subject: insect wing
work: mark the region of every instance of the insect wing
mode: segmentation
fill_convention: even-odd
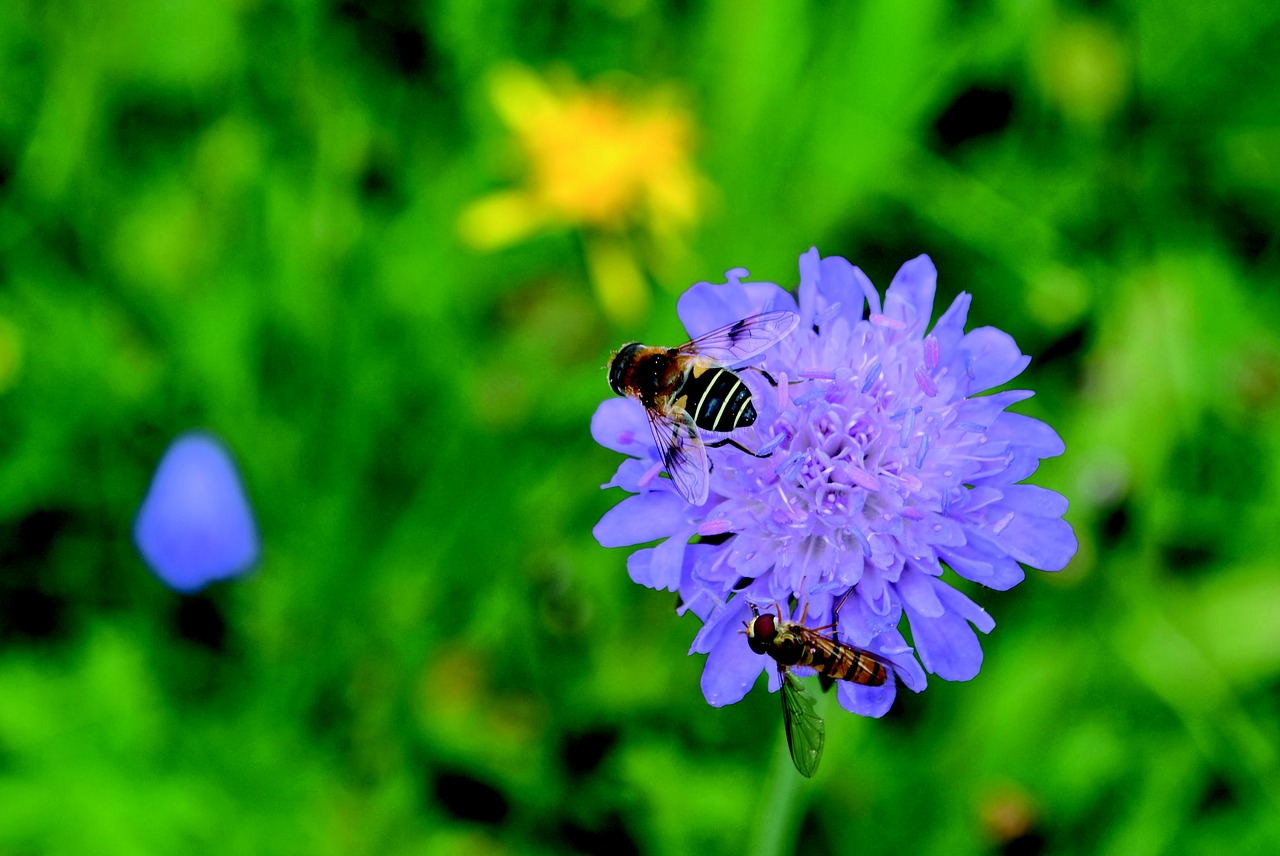
[[[739,362],[758,355],[791,333],[799,323],[799,317],[796,313],[784,310],[777,310],[754,315],[712,331],[685,344],[678,349],[682,354],[707,356],[727,364]]]
[[[791,757],[797,770],[805,777],[812,777],[818,768],[822,754],[825,736],[824,721],[815,711],[815,699],[799,681],[788,672],[782,672],[781,691],[785,732]]]
[[[691,416],[683,408],[671,407],[665,411],[647,410],[654,440],[666,470],[680,495],[692,505],[701,505],[706,501],[709,493],[709,462],[706,450]]]

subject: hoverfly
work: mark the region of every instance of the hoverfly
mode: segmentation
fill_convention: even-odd
[[[753,619],[745,624],[750,649],[757,654],[768,654],[777,664],[780,679],[785,732],[791,757],[797,770],[806,777],[812,777],[819,765],[824,744],[824,721],[816,714],[814,698],[789,670],[792,665],[810,667],[823,677],[869,686],[883,686],[889,678],[889,665],[872,653],[846,644],[826,635],[824,631],[834,631],[835,624],[812,629],[801,622],[788,621],[769,613],[761,613],[752,605]]]
[[[664,466],[681,496],[693,505],[701,505],[708,497],[710,464],[700,431],[727,433],[753,424],[758,417],[749,389],[739,376],[725,366],[755,357],[787,336],[799,323],[799,315],[781,309],[750,316],[699,337],[674,349],[632,342],[623,346],[609,359],[609,385],[616,394],[637,399],[644,407]],[[729,437],[706,445],[714,447],[730,444],[747,453],[754,454]]]

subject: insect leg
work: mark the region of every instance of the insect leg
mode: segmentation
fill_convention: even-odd
[[[765,378],[771,386],[776,387],[779,385],[776,379],[774,378],[765,370],[756,366],[746,366],[734,371],[749,370],[757,372]],[[792,380],[788,381],[788,385],[804,384],[809,380],[803,379]]]
[[[715,442],[704,444],[708,448],[717,448],[726,445],[731,445],[743,452],[754,457],[763,458],[770,457],[772,453],[766,454],[761,454],[751,451],[736,441],[731,438],[725,438]]]

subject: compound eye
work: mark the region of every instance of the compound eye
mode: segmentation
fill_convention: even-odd
[[[749,644],[753,652],[759,654],[767,653],[768,648],[777,634],[774,616],[770,614],[764,614],[754,617],[748,626],[747,636]]]
[[[609,365],[609,385],[616,395],[626,395],[625,380],[636,352],[641,346],[637,343],[628,343],[621,348],[612,358]]]

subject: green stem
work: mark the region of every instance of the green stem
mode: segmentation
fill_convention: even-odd
[[[762,791],[766,793],[759,832],[753,839],[749,850],[750,856],[775,856],[782,853],[793,853],[803,807],[799,789],[804,779],[794,767],[790,757],[784,732],[780,729],[773,753],[774,757],[769,783]]]

